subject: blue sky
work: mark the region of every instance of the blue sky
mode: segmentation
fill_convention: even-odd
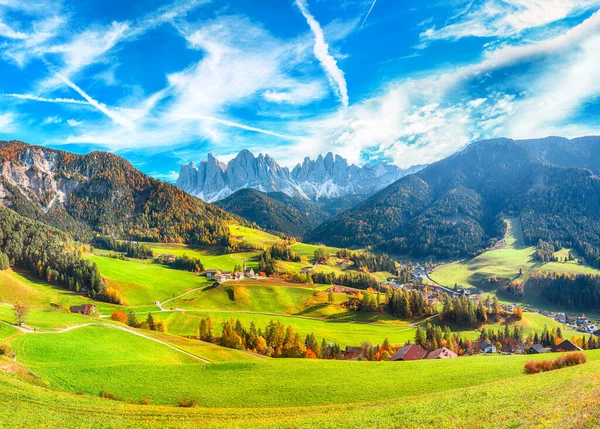
[[[292,165],[307,156],[333,151],[358,164],[384,159],[402,166],[433,162],[451,154],[475,140],[496,137],[528,138],[556,135],[571,137],[600,133],[600,0],[481,0],[457,1],[359,0],[190,0],[184,1],[0,0],[0,139],[16,139],[82,153],[101,148],[124,156],[142,171],[166,180],[175,180],[180,164],[204,159],[209,151],[225,162],[243,148],[272,155],[283,165]]]

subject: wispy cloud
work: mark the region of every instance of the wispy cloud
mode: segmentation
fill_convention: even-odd
[[[343,71],[339,68],[336,60],[329,52],[329,47],[325,40],[325,37],[321,26],[309,11],[306,0],[296,0],[296,4],[307,22],[314,35],[315,41],[313,51],[323,68],[339,97],[343,107],[347,108],[349,104],[349,100],[347,86]]]
[[[58,116],[51,116],[44,118],[44,119],[41,124],[42,126],[55,124],[59,124],[63,122],[63,119]]]
[[[574,14],[589,10],[593,10],[600,6],[600,1],[596,0],[485,0],[480,2],[470,2],[468,8],[451,18],[450,22],[439,28],[431,27],[421,33],[421,39],[425,41],[440,39],[446,39],[455,40],[470,36],[481,37],[514,37],[529,29],[541,27],[563,19]]]

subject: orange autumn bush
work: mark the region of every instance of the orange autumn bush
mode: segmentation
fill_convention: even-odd
[[[534,361],[526,362],[524,368],[526,374],[534,374],[577,365],[582,364],[587,362],[587,356],[582,352],[572,352],[558,357],[553,361],[548,360]]]

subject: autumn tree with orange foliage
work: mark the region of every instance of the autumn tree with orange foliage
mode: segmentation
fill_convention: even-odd
[[[114,310],[111,316],[111,320],[126,324],[128,319],[127,315],[124,311],[120,310]]]

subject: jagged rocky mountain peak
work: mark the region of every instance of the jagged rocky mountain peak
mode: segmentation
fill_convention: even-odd
[[[220,162],[210,154],[207,161],[202,162],[196,166],[192,163],[182,166],[177,184],[182,189],[209,202],[213,202],[223,199],[240,189],[251,188],[266,192],[282,192],[289,196],[315,200],[341,197],[347,195],[360,195],[367,196],[383,188],[407,174],[417,171],[420,167],[405,170],[393,165],[382,163],[375,167],[368,165],[361,167],[350,165],[346,159],[331,152],[313,159],[306,157],[301,164],[297,164],[291,171],[286,167],[282,167],[268,154],[255,155],[245,148],[226,164]],[[219,166],[218,170],[213,166]]]

